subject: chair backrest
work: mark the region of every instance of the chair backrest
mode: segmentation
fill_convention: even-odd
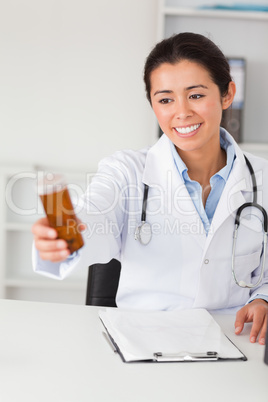
[[[119,280],[121,269],[121,264],[117,259],[112,259],[109,263],[103,264],[99,263],[89,266],[88,275],[87,289],[86,296],[86,305],[90,305],[112,307],[117,307],[115,299],[118,287]]]

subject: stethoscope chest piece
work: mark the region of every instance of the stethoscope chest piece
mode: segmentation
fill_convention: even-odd
[[[147,222],[144,221],[136,228],[134,238],[139,241],[142,245],[147,245],[151,240],[152,236],[151,225]]]

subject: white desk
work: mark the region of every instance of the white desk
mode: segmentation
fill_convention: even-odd
[[[98,318],[98,308],[82,306],[0,300],[0,402],[108,402],[174,402],[202,402],[251,401],[268,402],[268,366],[263,363],[264,347],[258,344],[249,344],[249,324],[244,334],[236,337],[233,332],[234,324],[234,316],[219,315],[214,316],[226,333],[248,357],[248,361],[222,362],[177,363],[147,364],[142,363],[126,364],[122,362],[119,356],[112,351],[102,335],[102,326]]]

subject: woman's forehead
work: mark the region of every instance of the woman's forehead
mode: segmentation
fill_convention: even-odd
[[[164,63],[157,67],[151,74],[151,86],[164,84],[175,85],[175,83],[183,85],[187,87],[190,85],[205,85],[204,83],[212,82],[209,72],[205,67],[198,63],[187,60],[183,60],[173,64],[169,63]]]

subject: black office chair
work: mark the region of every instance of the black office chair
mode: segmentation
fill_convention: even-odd
[[[115,299],[118,287],[119,280],[121,269],[121,264],[117,259],[112,259],[109,263],[103,264],[99,263],[89,266],[88,275],[87,289],[86,294],[86,305],[102,306],[111,307],[117,307]]]

